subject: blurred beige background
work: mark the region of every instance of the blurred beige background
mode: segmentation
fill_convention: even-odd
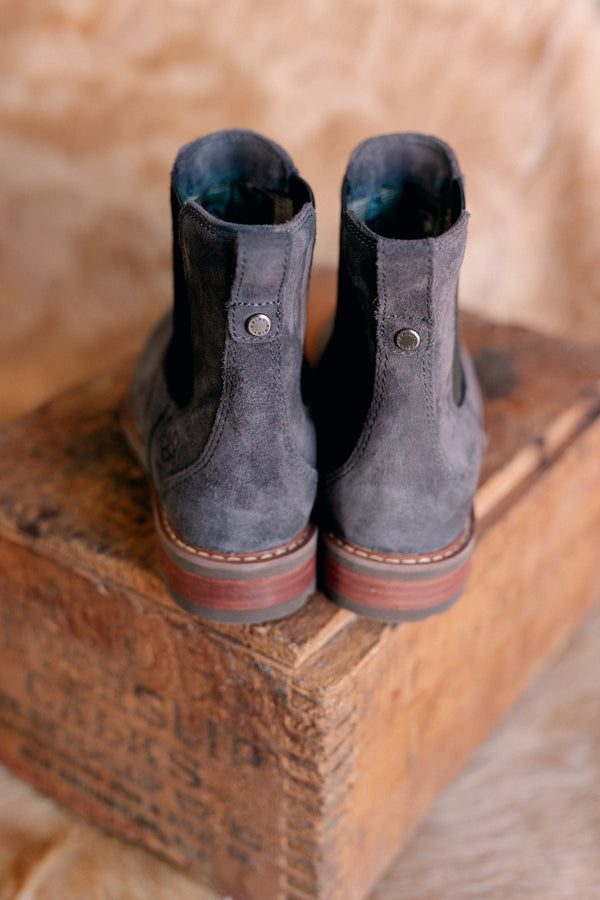
[[[146,328],[170,299],[168,176],[174,155],[181,144],[213,129],[244,125],[282,142],[315,190],[318,214],[317,266],[336,266],[340,184],[350,149],[367,136],[399,129],[436,133],[454,145],[466,175],[471,234],[461,286],[463,304],[496,317],[522,320],[542,330],[566,330],[575,337],[600,340],[600,266],[598,262],[600,190],[600,8],[591,0],[526,0],[513,4],[492,0],[303,0],[0,0],[0,375],[1,419],[19,411],[74,378],[103,367],[137,347]]]

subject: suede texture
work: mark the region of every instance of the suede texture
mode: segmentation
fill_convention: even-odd
[[[150,473],[169,521],[186,541],[202,548],[233,553],[253,552],[273,548],[294,538],[307,525],[317,490],[315,432],[302,396],[301,380],[308,285],[315,235],[315,212],[310,191],[298,178],[292,162],[282,148],[251,132],[230,130],[197,141],[181,150],[173,170],[172,189],[174,216],[174,313],[158,324],[139,361],[130,395],[132,414],[142,434]],[[197,201],[213,186],[240,180],[280,194],[297,212],[280,224],[242,224],[217,218]],[[268,314],[272,326],[265,336],[252,336],[245,327],[249,317]],[[238,202],[237,213],[247,215]]]
[[[321,476],[320,517],[323,526],[366,548],[395,554],[436,552],[456,539],[463,529],[472,504],[484,445],[481,396],[468,355],[457,339],[456,299],[458,279],[466,243],[468,214],[464,209],[461,173],[451,149],[436,139],[413,135],[395,135],[366,142],[354,151],[344,183],[338,311],[333,336],[322,361],[317,418],[319,430]],[[410,240],[384,237],[372,231],[351,208],[354,197],[408,176],[413,183],[425,182],[427,191],[444,198],[455,222],[436,236]],[[373,381],[360,387],[360,402],[346,423],[335,411],[338,394],[345,384],[356,385],[357,374]],[[395,335],[403,328],[413,329],[421,336],[418,348],[410,353],[396,346]],[[462,370],[460,398],[456,390],[457,365]],[[344,400],[348,410],[352,397]],[[349,338],[349,329],[359,330]]]

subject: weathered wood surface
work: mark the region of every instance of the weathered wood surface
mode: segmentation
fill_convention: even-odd
[[[600,773],[597,749],[600,744],[600,680],[598,676],[598,648],[600,644],[600,605],[584,619],[565,651],[536,681],[436,803],[430,814],[384,875],[368,900],[515,900],[523,898],[595,900],[600,882],[600,821]],[[223,894],[217,894],[155,855],[108,835],[46,798],[0,766],[0,896],[9,900],[82,900],[93,885],[94,897],[128,900],[223,900]]]
[[[0,445],[0,606],[2,653],[0,660],[0,758],[26,778],[92,818],[163,853],[237,899],[362,898],[438,794],[540,666],[565,639],[596,593],[600,582],[597,541],[600,525],[600,356],[518,330],[470,321],[466,331],[487,388],[490,445],[478,499],[481,527],[469,590],[453,612],[424,623],[392,627],[361,621],[316,595],[305,610],[285,622],[259,627],[204,626],[175,608],[164,592],[156,569],[146,481],[124,447],[116,415],[127,376],[125,370],[80,388],[4,430]]]

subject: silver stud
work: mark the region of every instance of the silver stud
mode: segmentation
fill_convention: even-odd
[[[266,335],[270,332],[272,324],[271,319],[266,314],[255,314],[247,319],[245,326],[248,333],[256,337],[261,337]]]
[[[398,348],[406,352],[410,352],[414,351],[419,347],[421,339],[419,333],[413,329],[409,328],[404,328],[397,332],[394,338],[396,344]]]

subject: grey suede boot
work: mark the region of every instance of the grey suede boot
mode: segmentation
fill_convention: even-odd
[[[343,185],[338,308],[333,333],[320,367],[316,411],[321,482],[319,514],[324,534],[324,583],[329,595],[341,605],[369,617],[390,621],[414,620],[444,610],[456,600],[465,586],[474,536],[472,505],[484,444],[481,398],[472,365],[457,336],[457,284],[468,232],[462,178],[453,150],[436,138],[413,134],[395,134],[367,140],[353,151]]]
[[[215,133],[187,145],[178,154],[172,174],[174,313],[161,320],[143,352],[131,385],[125,432],[151,475],[160,563],[168,589],[175,600],[189,611],[220,622],[259,622],[283,616],[300,607],[315,585],[315,529],[309,522],[317,485],[315,435],[301,392],[307,290],[315,235],[315,213],[311,190],[299,177],[290,157],[277,145],[252,132],[238,130]]]

